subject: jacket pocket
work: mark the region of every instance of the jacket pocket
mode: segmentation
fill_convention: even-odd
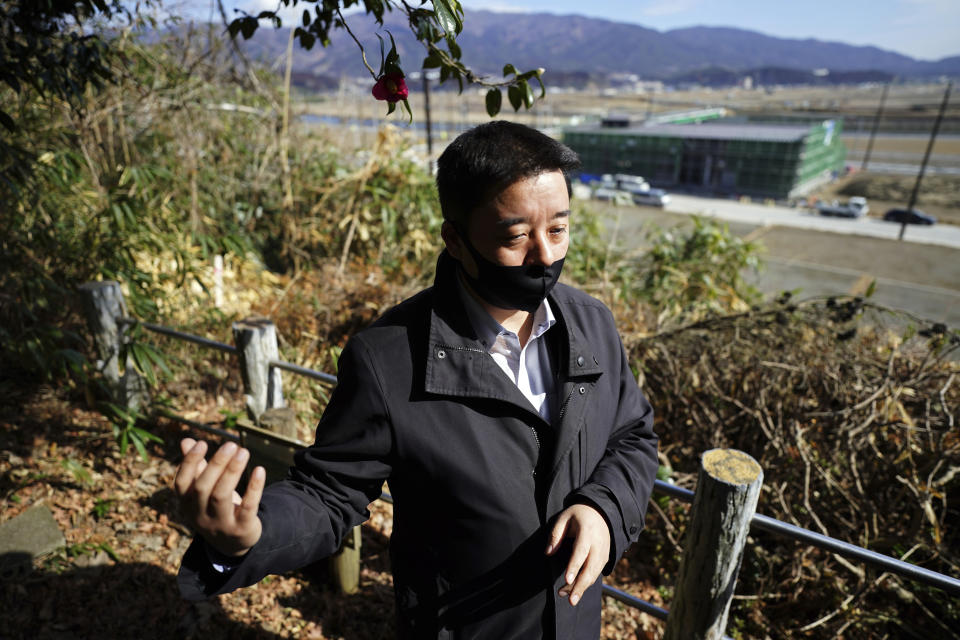
[[[585,425],[582,421],[578,430],[578,449],[579,469],[579,475],[576,486],[581,487],[589,480],[590,473],[589,440]]]

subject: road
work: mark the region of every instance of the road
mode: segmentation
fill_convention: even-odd
[[[856,235],[896,240],[902,225],[886,222],[877,218],[848,219],[824,217],[807,210],[735,201],[671,194],[671,201],[665,210],[676,213],[691,214],[722,219],[727,221],[756,226],[778,226],[812,230],[837,234]],[[913,243],[940,245],[960,249],[960,227],[949,225],[936,225],[930,226],[908,225],[904,240]]]
[[[873,301],[883,306],[906,311],[919,317],[960,328],[960,228],[948,225],[921,228],[909,226],[904,241],[896,241],[900,225],[870,219],[852,220],[825,218],[794,209],[672,194],[672,202],[665,210],[647,207],[600,205],[618,245],[624,249],[641,248],[648,244],[647,234],[654,229],[689,225],[692,213],[725,221],[733,234],[756,241],[763,247],[763,271],[744,275],[765,294],[772,295],[789,290],[798,290],[800,299],[816,296],[864,293],[871,282],[877,281]]]

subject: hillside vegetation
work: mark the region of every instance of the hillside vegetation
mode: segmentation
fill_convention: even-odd
[[[1,616],[0,635],[12,638],[94,634],[81,612],[98,611],[107,630],[141,622],[144,637],[384,637],[392,604],[385,546],[393,512],[379,505],[369,528],[361,595],[339,597],[311,573],[275,579],[201,607],[178,603],[172,576],[190,532],[178,523],[169,487],[181,425],[159,415],[169,411],[229,429],[243,408],[239,375],[230,359],[132,329],[128,348],[136,368],[153,383],[154,404],[135,416],[111,406],[97,374],[93,347],[80,319],[75,287],[88,280],[117,279],[125,289],[131,315],[228,342],[230,322],[256,312],[272,317],[279,330],[283,359],[330,372],[346,339],[385,309],[430,282],[438,248],[440,216],[431,178],[405,138],[387,126],[371,148],[352,149],[332,130],[283,124],[285,93],[267,74],[232,65],[233,56],[188,32],[182,40],[147,46],[124,34],[114,43],[120,84],[93,91],[75,108],[49,96],[0,94],[1,106],[22,125],[13,140],[30,163],[3,166],[0,200],[9,204],[0,222],[0,410],[0,520],[8,520],[41,500],[53,505],[69,546],[37,564],[24,584],[3,584],[3,601],[28,603]],[[699,452],[722,445],[743,449],[764,466],[765,484],[761,512],[956,576],[958,570],[960,369],[957,362],[960,334],[951,328],[893,315],[863,299],[761,301],[740,276],[757,264],[757,247],[699,220],[690,233],[661,232],[640,260],[615,253],[596,216],[579,209],[565,278],[604,300],[614,310],[639,381],[657,409],[663,476],[692,489]],[[956,638],[960,606],[944,593],[794,543],[759,534],[749,540],[728,633],[739,638]],[[678,502],[652,501],[647,533],[617,567],[612,583],[668,608],[688,510]],[[330,389],[290,375],[285,391],[307,439]],[[604,638],[660,637],[659,624],[614,602],[605,604]],[[216,304],[213,256],[224,255],[223,302]]]

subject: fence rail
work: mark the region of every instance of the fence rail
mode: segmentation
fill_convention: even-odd
[[[91,283],[81,288],[92,298],[88,303],[88,320],[104,359],[115,366],[123,338],[123,332],[110,329],[112,321],[117,328],[137,324],[153,332],[239,356],[243,367],[265,367],[268,372],[244,370],[245,391],[248,397],[248,409],[256,422],[270,406],[283,405],[278,382],[270,382],[274,369],[280,369],[328,383],[336,384],[336,376],[283,361],[275,357],[243,357],[250,349],[249,327],[253,324],[268,341],[272,335],[274,342],[262,348],[268,353],[277,353],[272,324],[261,318],[245,322],[243,338],[236,324],[233,330],[239,346],[230,345],[160,325],[139,321],[125,316],[122,300],[117,283]],[[859,546],[760,514],[750,511],[742,521],[750,528],[789,538],[881,569],[942,590],[960,597],[960,580]],[[603,585],[603,594],[662,620],[670,618],[669,611],[608,585]],[[657,479],[654,484],[654,492],[694,505],[693,521],[696,517],[698,493]],[[226,439],[242,440],[237,434],[179,416],[171,412],[163,412],[167,417]],[[727,602],[707,603],[723,607],[720,628],[700,637],[717,639],[726,638],[722,633],[733,592],[732,586],[723,596]],[[695,601],[701,609],[705,603],[679,591],[675,595],[675,607],[683,600]],[[261,403],[259,414],[249,400],[251,393],[266,397],[266,404]],[[702,489],[712,478],[702,465],[697,489]],[[743,547],[731,556],[735,582]],[[306,446],[301,441],[286,439],[281,441],[288,446]],[[127,385],[116,375],[111,377],[108,370],[107,377],[116,385]],[[108,308],[95,309],[98,300],[105,301]],[[116,286],[116,291],[101,292],[102,287]],[[263,381],[262,389],[252,388],[257,380]],[[385,493],[380,497],[392,504],[392,497]],[[715,594],[699,593],[698,597],[714,598]],[[720,508],[724,505],[712,504],[708,508]],[[117,396],[126,397],[121,388]],[[751,460],[746,454],[732,452]],[[756,483],[762,482],[762,472]]]
[[[953,578],[895,558],[761,514],[754,514],[750,522],[751,528],[760,530],[796,540],[837,554],[849,558],[863,562],[930,586],[938,587],[949,593],[960,596],[960,579]],[[688,503],[692,503],[695,495],[694,491],[656,480],[654,490],[658,493],[669,496]]]
[[[127,317],[117,318],[117,324],[123,326],[128,326],[139,325],[150,331],[228,353],[237,354],[237,349],[235,346],[213,340],[160,325],[146,322]]]

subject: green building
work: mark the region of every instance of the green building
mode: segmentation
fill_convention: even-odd
[[[601,124],[565,128],[562,141],[580,155],[584,174],[629,174],[642,176],[657,188],[679,188],[694,192],[741,195],[782,199],[800,196],[843,170],[847,149],[840,139],[842,120],[797,121],[777,123],[730,118],[708,120],[697,123],[670,122],[633,126],[618,120],[608,120]]]

